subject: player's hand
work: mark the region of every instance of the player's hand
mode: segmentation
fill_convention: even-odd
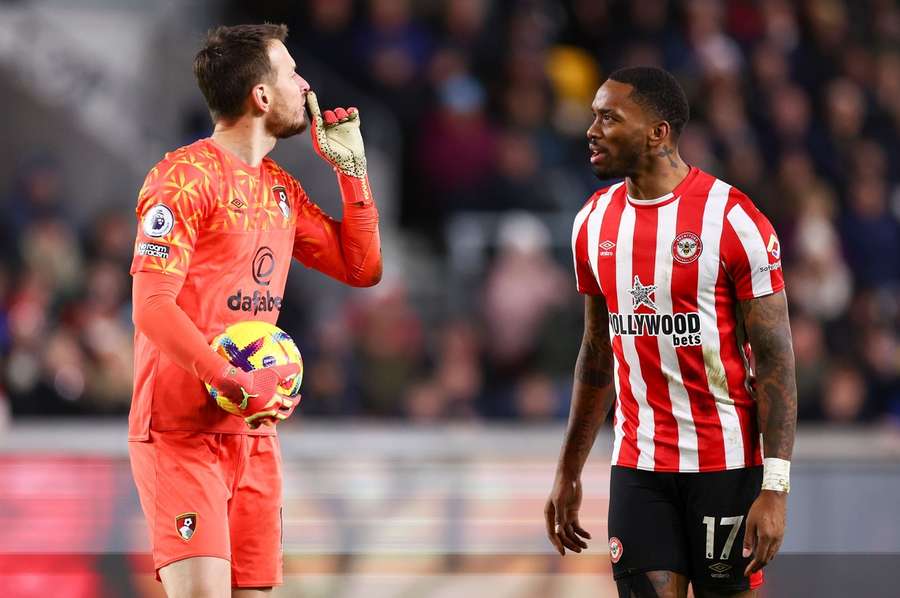
[[[579,553],[588,546],[584,539],[591,539],[591,535],[580,526],[578,515],[582,498],[582,488],[580,479],[570,480],[557,476],[550,496],[544,510],[547,536],[559,553],[564,556],[566,548],[574,552]]]
[[[264,415],[254,418],[246,423],[254,430],[260,426],[273,426],[289,418],[293,413],[301,401],[301,395],[297,394],[296,396],[288,398],[283,397],[281,406],[275,415]]]
[[[248,426],[254,429],[263,424],[267,425],[286,419],[293,411],[299,401],[299,397],[291,398],[285,397],[277,392],[278,387],[300,373],[300,364],[290,363],[246,372],[236,367],[229,365],[217,380],[212,381],[212,386],[222,395],[234,404]]]
[[[310,115],[312,139],[315,151],[324,159],[342,172],[350,176],[361,178],[366,177],[367,169],[363,141],[360,129],[359,111],[355,108],[337,108],[321,112],[315,92],[309,91],[305,97]]]
[[[787,493],[770,490],[762,490],[752,505],[747,516],[742,556],[747,559],[752,554],[753,558],[743,573],[748,576],[761,569],[772,560],[782,544],[786,523],[786,515]]]

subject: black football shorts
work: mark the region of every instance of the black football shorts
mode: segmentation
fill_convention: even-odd
[[[610,553],[614,577],[618,580],[649,571],[662,570],[685,574],[694,586],[726,593],[739,592],[762,584],[761,572],[747,579],[743,572],[753,557],[742,558],[742,551],[746,516],[752,503],[759,494],[762,480],[762,466],[717,472],[689,473],[653,472],[618,466],[612,466],[608,524]]]

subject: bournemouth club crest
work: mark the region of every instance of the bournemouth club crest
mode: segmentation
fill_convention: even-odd
[[[702,252],[703,246],[699,236],[692,232],[683,232],[676,237],[672,245],[672,250],[673,258],[678,262],[684,264],[689,264],[695,262],[699,257]]]
[[[197,521],[197,513],[190,512],[179,515],[175,519],[176,529],[182,540],[186,542],[190,540],[196,531]]]
[[[609,541],[609,550],[611,559],[613,564],[618,563],[623,553],[623,549],[621,541],[616,537],[611,537]]]
[[[272,191],[275,197],[277,203],[285,219],[290,219],[290,207],[285,186],[279,185],[272,186]]]

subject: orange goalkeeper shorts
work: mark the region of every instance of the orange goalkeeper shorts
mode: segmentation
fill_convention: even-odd
[[[148,523],[157,580],[161,568],[179,560],[200,556],[218,557],[231,561],[232,587],[267,587],[282,584],[282,479],[280,450],[277,436],[256,436],[232,434],[186,432],[157,432],[151,430],[148,441],[129,441],[130,460],[142,508]]]

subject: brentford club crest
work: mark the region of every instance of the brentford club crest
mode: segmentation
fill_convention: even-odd
[[[699,257],[702,252],[703,246],[699,236],[692,232],[683,232],[676,237],[672,245],[672,250],[673,258],[680,263],[685,264],[689,264],[695,262]]]
[[[175,523],[177,532],[183,541],[188,542],[195,533],[197,524],[197,513],[193,512],[191,512],[178,515],[175,519]]]
[[[617,563],[620,559],[623,553],[623,549],[621,541],[616,537],[612,537],[609,541],[609,550],[612,563]]]

